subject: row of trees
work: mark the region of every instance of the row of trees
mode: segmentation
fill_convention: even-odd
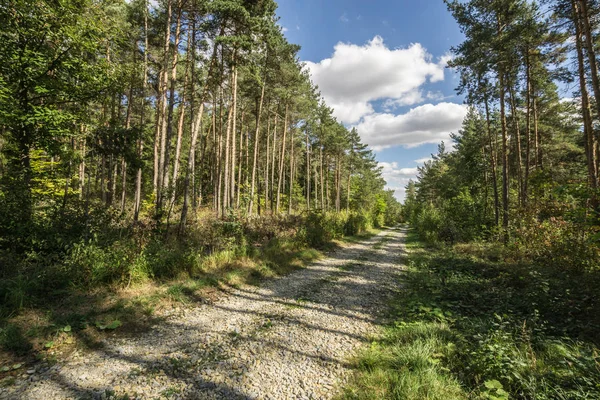
[[[165,0],[151,6],[146,0],[72,0],[57,2],[41,0],[6,0],[0,7],[0,19],[4,23],[0,36],[0,105],[1,159],[0,217],[4,248],[20,246],[23,238],[31,238],[43,220],[46,224],[65,216],[81,215],[85,219],[97,209],[113,209],[135,221],[152,218],[160,225],[177,219],[181,233],[198,208],[206,206],[222,217],[228,214],[295,213],[306,210],[363,210],[370,213],[377,201],[395,202],[383,189],[384,183],[371,151],[361,142],[358,133],[337,123],[298,59],[299,47],[286,41],[275,17],[276,3],[272,0]]]
[[[600,121],[600,83],[596,56],[598,39],[597,35],[598,5],[596,1],[576,0],[551,0],[541,5],[523,0],[465,1],[445,0],[465,35],[464,42],[453,49],[455,57],[451,64],[459,71],[461,79],[458,91],[465,94],[472,108],[460,132],[453,137],[456,152],[449,154],[442,148],[439,154],[421,169],[417,182],[409,184],[408,212],[423,217],[428,213],[443,226],[442,235],[446,238],[467,240],[497,232],[506,243],[533,227],[542,233],[544,224],[555,224],[557,229],[563,222],[587,233],[576,237],[593,239],[598,213],[598,160],[599,146],[597,125]],[[557,83],[565,85],[576,84],[575,100],[559,99]]]

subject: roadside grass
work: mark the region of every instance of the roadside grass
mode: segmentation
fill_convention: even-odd
[[[223,288],[240,286],[245,284],[256,285],[267,279],[288,274],[305,266],[324,256],[324,251],[332,250],[346,243],[350,244],[365,240],[377,234],[379,230],[372,230],[362,234],[338,240],[327,245],[324,250],[313,249],[298,241],[293,236],[275,237],[263,243],[247,244],[205,254],[201,247],[194,253],[188,248],[176,245],[160,251],[164,265],[182,264],[174,279],[154,279],[143,272],[143,268],[132,268],[133,277],[125,284],[104,285],[91,289],[74,286],[41,293],[44,297],[32,298],[27,296],[27,282],[13,285],[16,289],[10,292],[12,304],[19,304],[19,312],[0,317],[0,381],[7,382],[26,365],[36,360],[53,362],[66,356],[76,349],[95,349],[101,347],[103,339],[108,335],[135,335],[148,329],[162,320],[163,311],[183,308],[215,300]],[[24,366],[14,370],[4,368],[19,364]]]
[[[356,373],[340,397],[346,399],[600,399],[600,300],[597,295],[600,285],[599,272],[560,269],[552,265],[537,265],[515,262],[519,258],[496,245],[478,243],[457,245],[450,248],[425,248],[412,231],[407,238],[406,272],[403,276],[402,287],[391,306],[394,323],[384,328],[380,338],[372,343],[354,361]]]

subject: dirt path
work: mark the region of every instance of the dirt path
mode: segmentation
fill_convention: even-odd
[[[65,363],[57,365],[43,372],[37,372],[8,389],[0,389],[0,399],[94,399],[127,398],[148,399],[161,398],[196,399],[326,399],[333,396],[349,373],[348,359],[376,331],[389,297],[397,289],[404,230],[391,229],[363,242],[350,245],[305,269],[257,287],[232,288],[227,295],[212,303],[184,310],[182,314],[170,316],[165,322],[137,338],[112,339],[100,350],[84,354],[75,354]]]

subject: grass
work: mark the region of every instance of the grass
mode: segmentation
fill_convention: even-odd
[[[600,302],[596,294],[600,286],[599,273],[566,270],[550,265],[535,265],[516,262],[513,254],[506,254],[502,247],[488,244],[465,244],[435,249],[423,247],[414,233],[407,236],[408,255],[401,289],[391,305],[394,323],[385,327],[380,337],[355,360],[356,374],[341,397],[347,399],[583,399],[600,398]]]
[[[133,261],[131,272],[124,281],[113,285],[100,285],[94,288],[76,286],[48,291],[34,289],[27,280],[16,277],[13,282],[4,282],[10,289],[7,298],[18,312],[0,313],[0,367],[18,362],[31,362],[37,359],[56,360],[66,356],[76,348],[89,349],[99,348],[105,335],[134,335],[144,331],[161,321],[161,310],[191,306],[203,302],[210,302],[218,296],[220,288],[241,286],[245,284],[256,285],[267,279],[287,274],[305,266],[323,256],[324,252],[304,246],[288,234],[276,237],[262,243],[235,245],[205,253],[205,249],[173,243],[153,248],[146,254],[142,254]],[[326,249],[333,249],[345,243],[355,243],[369,238],[379,232],[372,230],[362,234],[340,240],[328,245]],[[155,279],[148,271],[152,263],[152,270],[179,271],[172,279]],[[96,248],[86,255],[94,264],[98,264]],[[0,369],[0,379],[11,376],[12,372],[3,373]],[[40,297],[29,296],[27,292],[39,293]]]

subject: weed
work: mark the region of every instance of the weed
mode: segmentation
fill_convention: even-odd
[[[32,349],[32,345],[23,333],[22,329],[18,326],[12,324],[8,324],[0,330],[0,345],[6,350],[14,353],[18,355],[23,355]]]
[[[599,304],[595,296],[600,280],[598,273],[569,271],[550,264],[543,265],[500,262],[502,258],[496,245],[460,245],[450,248],[423,248],[414,234],[408,234],[406,247],[410,249],[401,289],[391,307],[396,322],[385,329],[384,335],[363,352],[356,362],[357,373],[343,394],[346,399],[403,399],[407,398],[450,399],[473,398],[516,399],[577,399],[600,397],[600,360],[597,340],[600,335]]]

